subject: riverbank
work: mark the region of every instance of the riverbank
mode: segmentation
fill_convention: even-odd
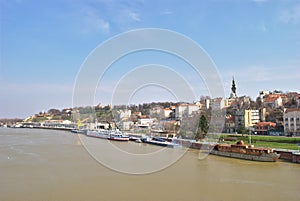
[[[253,144],[256,147],[267,147],[275,149],[283,149],[294,150],[298,150],[298,145],[300,142],[300,137],[295,137],[275,136],[269,136],[249,135],[229,134],[220,134],[220,139],[224,142],[231,144],[235,143],[237,141],[242,140],[245,142]]]

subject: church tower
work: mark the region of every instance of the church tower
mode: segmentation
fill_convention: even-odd
[[[234,77],[233,77],[231,90],[230,97],[231,98],[237,98],[236,91],[236,87]]]

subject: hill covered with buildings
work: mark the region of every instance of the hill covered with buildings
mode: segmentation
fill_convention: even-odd
[[[83,127],[90,129],[101,128],[109,129],[116,128],[123,130],[146,133],[155,132],[161,135],[167,135],[187,137],[191,138],[196,136],[201,137],[205,136],[208,129],[204,131],[200,124],[206,121],[208,127],[213,119],[214,111],[221,111],[219,115],[219,119],[223,119],[220,123],[221,125],[214,129],[210,128],[210,131],[228,133],[250,133],[260,135],[300,135],[300,94],[297,92],[284,92],[276,90],[272,91],[259,91],[257,98],[254,100],[247,96],[237,96],[237,87],[233,78],[230,96],[227,98],[220,97],[216,98],[202,97],[198,100],[192,103],[178,102],[179,103],[167,102],[161,102],[145,103],[137,105],[118,105],[112,106],[108,105],[104,106],[100,104],[95,106],[68,108],[61,110],[55,109],[51,109],[46,112],[41,112],[22,120],[1,120],[0,125],[5,126],[31,126],[64,127],[70,128]]]

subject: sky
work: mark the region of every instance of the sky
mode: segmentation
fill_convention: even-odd
[[[255,100],[260,90],[300,91],[300,0],[294,0],[189,0],[185,1],[169,0],[138,0],[126,1],[104,0],[55,0],[49,1],[27,0],[0,0],[0,118],[23,118],[53,108],[65,108],[73,106],[73,90],[78,75],[83,64],[94,49],[108,40],[117,35],[133,30],[147,28],[167,29],[183,35],[194,41],[202,47],[214,63],[223,83],[225,96],[229,97],[232,78],[234,76],[239,96],[246,95]],[[121,78],[128,74],[138,66],[154,63],[170,66],[195,89],[195,98],[209,94],[204,82],[189,69],[186,64],[176,57],[161,53],[145,51],[123,59],[113,64],[99,80],[99,85],[95,92],[95,103],[107,104],[111,102],[109,95],[115,89]],[[166,89],[152,85],[153,87],[136,86],[136,90],[130,97],[129,103],[158,101],[177,100],[174,94]]]

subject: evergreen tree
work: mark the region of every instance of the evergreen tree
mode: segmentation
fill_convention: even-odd
[[[207,133],[209,128],[207,120],[205,116],[205,115],[202,114],[199,121],[197,134],[196,135],[196,139],[203,138],[205,137]]]

